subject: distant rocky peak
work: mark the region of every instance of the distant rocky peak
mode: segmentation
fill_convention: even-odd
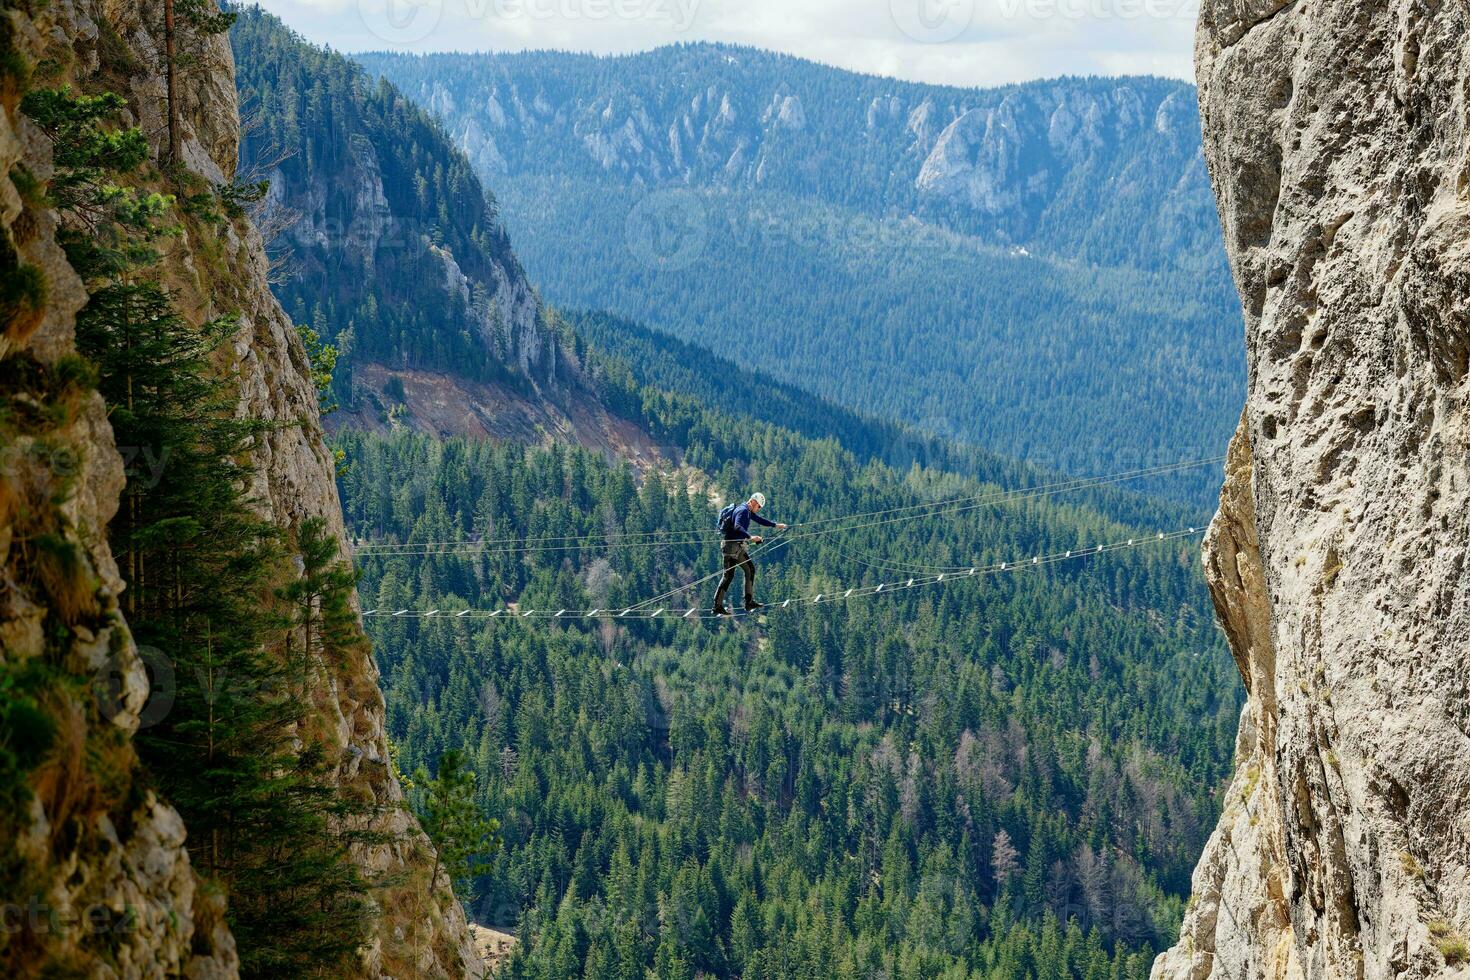
[[[1150,243],[1190,242],[1190,248],[1215,250],[1213,204],[1197,164],[1199,137],[1193,90],[1182,83],[1153,78],[1057,79],[987,90],[925,85],[861,75],[752,49],[683,45],[625,57],[595,58],[553,52],[421,58],[369,55],[362,60],[410,93],[450,87],[455,99],[435,101],[453,134],[487,180],[530,176],[595,181],[621,187],[759,188],[859,209],[871,215],[910,214],[1001,245],[1024,244],[1035,253],[1063,250],[1070,256],[1097,243],[1139,240],[1144,265],[1172,261]],[[1149,208],[1146,221],[1123,220],[1116,196],[1140,202],[1183,190],[1179,208]],[[555,101],[555,112],[517,111],[513,93],[538,93],[532,101]],[[1115,262],[1131,246],[1110,244],[1102,249]],[[1118,227],[1083,228],[1095,216]],[[471,109],[494,99],[500,110]],[[1076,213],[1048,216],[1053,207]],[[1055,241],[1037,239],[1048,228]]]

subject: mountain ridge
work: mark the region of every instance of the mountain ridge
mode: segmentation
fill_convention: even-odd
[[[1173,84],[1194,89],[1194,80],[1144,72],[1110,75],[1065,73],[990,85],[967,85],[923,81],[845,67],[824,61],[819,58],[771,49],[748,43],[699,40],[673,42],[627,52],[601,52],[552,47],[498,50],[476,49],[443,50],[430,52],[408,52],[384,48],[343,49],[340,53],[353,60],[360,58],[370,62],[388,58],[428,59],[490,56],[509,58],[523,56],[532,57],[548,55],[599,62],[612,62],[650,57],[669,50],[753,55],[780,62],[802,63],[844,75],[902,85],[962,92],[1007,91],[1055,81],[1084,81],[1135,80]]]
[[[879,214],[892,207],[913,211],[960,230],[985,230],[1009,243],[1036,244],[1036,217],[987,222],[980,216],[1002,211],[964,198],[973,181],[956,188],[938,179],[973,161],[934,153],[941,143],[952,150],[982,128],[980,114],[1006,110],[1012,100],[1034,100],[1056,112],[1055,134],[1070,140],[1074,128],[1086,135],[1089,126],[1122,125],[1137,139],[1152,129],[1167,138],[1150,149],[1150,167],[1192,174],[1189,195],[1195,212],[1209,211],[1192,91],[1186,83],[1146,76],[1115,79],[1064,77],[993,88],[933,86],[853,73],[754,48],[680,44],[634,55],[588,56],[536,53],[411,56],[364,52],[354,57],[376,75],[389,75],[424,106],[440,116],[486,177],[536,172],[539,151],[513,139],[515,126],[573,126],[575,139],[559,140],[556,172],[566,175],[597,175],[594,163],[655,187],[706,179],[727,185],[761,183],[789,192],[836,194],[832,200]],[[876,161],[841,153],[833,167],[852,188],[818,187],[806,173],[819,165],[812,159],[778,174],[780,154],[762,157],[761,145],[809,128],[825,133],[823,140],[796,143],[819,158],[834,156],[834,132],[881,132],[884,144],[865,145]],[[1113,120],[1094,114],[1115,94],[1122,98]],[[719,152],[705,161],[689,141],[711,142]],[[1206,223],[1192,248],[1199,252],[1212,244]],[[1048,141],[1036,133],[1025,152],[1034,156]],[[1081,98],[1081,114],[1069,118],[1066,97]],[[672,109],[684,106],[683,132],[676,135]],[[1001,143],[1005,166],[1025,165],[1024,155],[1007,154]],[[1125,237],[1136,229],[1114,223],[1110,233]],[[1087,245],[1084,238],[1059,239],[1074,249]],[[1045,167],[1033,166],[1030,179],[1046,179]],[[461,76],[475,74],[475,90],[466,89]],[[910,188],[928,166],[930,177]],[[1020,116],[1003,121],[1014,129]]]
[[[605,400],[619,394],[598,381],[614,353],[646,384],[652,365],[684,395],[692,384],[706,403],[740,411],[728,384],[762,392],[761,402],[744,410],[814,438],[833,436],[854,452],[902,465],[947,460],[972,472],[1010,472],[1018,482],[1023,470],[908,427],[879,422],[661,332],[596,313],[543,310],[502,225],[492,191],[463,174],[464,158],[430,119],[385,80],[375,85],[347,60],[304,40],[278,18],[254,7],[243,10],[230,35],[238,59],[240,98],[254,122],[241,146],[242,169],[271,183],[261,221],[279,229],[274,251],[283,264],[272,289],[298,322],[312,324],[340,350],[331,391],[340,408],[326,420],[332,433],[352,428],[381,433],[408,426],[438,437],[463,436],[539,444],[556,440],[576,442],[645,468],[677,465],[678,451],[639,429],[639,404],[615,410]],[[416,271],[463,267],[471,290],[498,303],[507,292],[517,314],[509,332],[543,354],[532,364],[510,355],[504,334],[478,332],[486,324],[473,308],[449,306],[444,320],[424,316],[449,300],[438,277]],[[384,173],[401,173],[411,182],[439,169],[450,176],[431,180],[422,199],[384,194]],[[482,235],[438,227],[446,209],[490,220]],[[471,333],[469,346],[447,347],[438,336]]]
[[[523,262],[550,302],[569,309],[601,309],[722,353],[739,337],[769,357],[765,372],[861,413],[1052,469],[1095,472],[1215,453],[1227,442],[1239,388],[1238,303],[1227,273],[1198,141],[1197,112],[1188,85],[1167,80],[1037,82],[997,91],[949,89],[846,76],[790,57],[743,69],[724,65],[725,49],[690,47],[612,58],[549,55],[362,57],[363,64],[433,110],[495,191]],[[1201,483],[1175,489],[1201,503],[1216,490]]]

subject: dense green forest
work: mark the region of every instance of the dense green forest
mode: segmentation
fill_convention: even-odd
[[[1077,549],[1200,523],[1199,510],[1109,488],[842,530],[842,519],[1044,480],[1041,470],[944,443],[937,431],[1105,472],[1156,461],[1209,412],[1125,375],[1126,357],[1082,364],[1081,345],[1134,343],[1145,321],[1207,329],[1209,313],[1171,296],[1165,272],[1069,265],[1062,282],[1027,279],[1025,257],[943,234],[942,261],[819,236],[781,256],[790,278],[738,278],[753,267],[729,264],[718,309],[687,282],[662,295],[702,324],[704,351],[611,316],[578,313],[548,326],[607,404],[679,454],[679,473],[641,472],[580,449],[341,434],[343,515],[364,546],[359,570],[342,563],[323,519],[282,530],[261,517],[249,455],[275,424],[238,416],[230,363],[232,270],[204,268],[217,318],[195,325],[180,310],[160,253],[181,238],[204,257],[241,238],[261,187],[211,185],[168,161],[155,165],[120,96],[38,87],[21,104],[57,163],[44,178],[17,170],[17,185],[60,217],[59,237],[90,298],[76,318],[77,358],[6,358],[0,437],[49,437],[99,391],[129,466],[119,512],[106,532],[126,588],[117,604],[168,702],[131,740],[108,726],[105,684],[67,731],[41,709],[75,693],[76,679],[46,658],[1,669],[4,827],[17,840],[31,773],[64,734],[75,761],[67,783],[101,820],[119,818],[154,791],[183,815],[191,864],[221,905],[248,977],[341,976],[358,957],[391,880],[369,880],[351,851],[388,842],[372,831],[382,802],[340,789],[313,698],[325,669],[366,653],[351,591],[372,609],[621,607],[711,572],[718,500],[761,488],[784,522],[838,521],[832,532],[761,552],[761,594],[770,601],[947,567]],[[523,941],[503,973],[512,980],[881,977],[897,980],[1142,980],[1155,950],[1176,937],[1193,866],[1222,801],[1241,698],[1188,540],[950,585],[727,622],[499,622],[378,615],[369,618],[399,768],[457,890],[478,920],[515,928]],[[488,197],[430,117],[331,54],[306,52],[257,11],[236,28],[246,85],[273,127],[252,150],[294,194],[355,194],[367,139],[408,248],[302,249],[278,287],[293,311],[345,354],[335,390],[349,393],[353,355],[495,377],[511,370],[483,353],[483,297],[422,303],[421,280],[443,276],[445,250],[484,284],[517,269]],[[70,480],[60,451],[38,462],[48,494],[15,542],[22,585],[49,594],[48,643],[119,628],[64,529]],[[1113,405],[1111,430],[1093,414],[1124,384],[1144,387],[1147,412],[1181,420],[1148,449],[1121,440],[1144,423]],[[544,232],[603,249],[618,236],[620,199],[585,220],[551,208]],[[1035,362],[1022,340],[1052,308],[1080,345]],[[27,936],[0,935],[3,972],[45,976]],[[775,198],[740,189],[730,226],[745,235]],[[780,330],[758,293],[811,291],[815,281],[830,295],[787,307]],[[1014,348],[1017,391],[1000,391],[975,373]],[[829,205],[791,195],[776,220],[824,223]],[[626,251],[582,270],[615,298]],[[18,281],[8,317],[40,307],[41,284]],[[331,353],[311,344],[320,397],[332,400]],[[930,387],[899,387],[921,360],[949,371]],[[971,340],[952,336],[962,308],[984,321]],[[926,282],[933,321],[901,299]],[[556,198],[561,209],[590,204],[590,182]],[[6,858],[6,893],[18,892],[25,861]],[[782,367],[781,358],[821,364],[828,380]],[[1114,451],[1057,448],[1101,433]],[[948,423],[938,407],[964,398],[965,426]],[[1205,370],[1177,350],[1154,367]],[[929,239],[934,227],[862,218]],[[709,585],[666,601],[708,606]],[[899,329],[888,304],[930,327]],[[202,35],[228,26],[213,15],[189,28]],[[1057,377],[1088,382],[1045,395]],[[837,357],[867,344],[874,361]],[[756,358],[786,381],[747,369]]]
[[[515,317],[536,317],[535,304],[497,213],[495,200],[436,121],[387,83],[372,79],[343,55],[306,43],[274,17],[253,6],[243,9],[230,32],[244,119],[240,169],[252,180],[269,181],[269,193],[254,214],[280,267],[272,286],[283,307],[299,323],[310,325],[341,354],[332,395],[344,406],[353,401],[353,364],[363,362],[448,370],[474,380],[528,381],[519,367]]]
[[[1104,269],[1000,252],[905,222],[852,224],[852,217],[794,198],[776,204],[737,192],[703,192],[687,200],[704,211],[708,239],[696,262],[678,272],[649,266],[625,245],[626,217],[639,193],[549,178],[504,182],[500,190],[508,213],[536,214],[535,227],[518,230],[519,251],[548,296],[564,304],[614,310],[858,411],[1004,455],[1076,473],[1125,468],[1224,451],[1239,403],[1239,324],[1220,312],[1234,296],[1225,280],[1184,290],[1172,276]],[[1211,492],[1197,484],[1187,488],[1202,503]],[[763,397],[759,388],[741,393],[753,403]]]
[[[731,360],[631,321],[602,312],[563,312],[553,317],[566,347],[600,387],[605,404],[629,419],[652,419],[661,436],[659,404],[667,400],[661,393],[673,391],[713,413],[748,417],[815,439],[833,439],[864,461],[875,460],[903,469],[916,464],[1009,485],[1035,484],[1058,478],[1052,471],[934,435],[910,423],[887,422],[864,415],[775,378],[757,365]],[[1219,487],[1218,466],[1181,469],[1128,483],[1132,493],[1212,503]],[[1182,456],[1131,454],[1134,469],[1158,463],[1169,465],[1211,458],[1212,448],[1203,446]],[[1098,460],[1081,476],[1119,472],[1128,462]],[[666,437],[680,446],[684,427],[676,426]]]
[[[1088,472],[1222,452],[1236,419],[1244,378],[1238,305],[1219,246],[1218,226],[1203,169],[1191,89],[1157,79],[1064,80],[991,91],[948,89],[859,76],[756,51],[692,45],[623,59],[557,54],[358,57],[439,115],[497,194],[523,263],[548,300],[561,307],[612,311],[875,417],[1066,472]],[[938,165],[966,175],[992,165],[999,201],[973,206],[916,190],[931,154]],[[969,111],[994,114],[994,124],[937,149],[946,120]],[[766,110],[794,97],[805,107],[801,129],[783,125]],[[1212,490],[1188,480],[1172,489],[1180,498],[1208,504]],[[1096,131],[1063,123],[1072,116],[1104,120]]]
[[[478,777],[480,802],[501,825],[505,852],[492,871],[459,884],[479,920],[519,928],[523,944],[505,973],[515,978],[853,977],[1146,977],[1150,951],[1171,940],[1230,762],[1240,697],[1200,579],[1196,546],[1186,541],[944,589],[745,620],[743,625],[482,623],[447,616],[463,608],[622,606],[708,574],[717,558],[710,495],[654,473],[646,478],[580,450],[443,442],[405,433],[387,440],[347,433],[339,440],[351,464],[340,480],[348,524],[366,541],[360,590],[366,608],[444,610],[440,618],[370,617],[401,768],[432,770],[441,753],[462,750]],[[1094,499],[1053,498],[806,540],[762,558],[761,594],[769,599],[893,577],[896,569],[1002,560],[1187,525],[1200,515],[1114,492]],[[761,422],[716,414],[686,400],[625,381],[609,397],[636,400],[649,428],[674,438],[722,491],[764,488],[774,516],[792,524],[984,492],[982,483],[929,468],[900,470]],[[383,551],[383,544],[450,541],[470,544]],[[710,586],[670,602],[708,605]],[[576,538],[532,547],[471,543]],[[647,531],[669,531],[668,541],[650,546]]]
[[[510,624],[384,616],[369,618],[400,766],[422,811],[452,782],[498,823],[504,849],[491,867],[455,860],[456,885],[477,920],[517,929],[523,942],[505,974],[515,978],[872,977],[1144,977],[1153,950],[1172,940],[1232,752],[1239,698],[1187,540],[939,589],[725,624]],[[765,489],[779,520],[809,522],[1047,481],[1045,472],[964,447],[962,442],[1097,473],[1214,454],[1229,425],[1214,409],[1233,398],[1227,288],[1209,251],[1178,240],[1172,259],[1109,256],[1108,213],[1085,232],[1055,222],[1097,204],[1075,183],[1057,211],[1012,215],[1055,245],[1078,233],[1072,258],[1005,247],[948,205],[905,199],[892,181],[883,205],[858,199],[864,180],[693,188],[638,226],[642,194],[584,172],[568,157],[561,172],[504,178],[503,199],[529,222],[523,237],[552,296],[633,313],[685,340],[607,314],[571,313],[548,327],[611,410],[640,424],[706,481],[635,472],[583,451],[342,433],[344,512],[363,549],[359,592],[366,609],[625,606],[711,572],[715,495]],[[435,122],[402,97],[253,11],[234,32],[247,105],[257,99],[273,122],[247,142],[246,159],[271,162],[280,199],[300,201],[359,193],[370,170],[355,140],[371,146],[403,247],[360,249],[353,234],[323,250],[293,244],[292,277],[276,287],[287,307],[346,351],[335,392],[350,398],[353,356],[490,377],[472,301],[439,307],[424,284],[443,280],[441,248],[484,284],[515,265],[490,200]],[[951,566],[1078,548],[1201,523],[1198,511],[1112,488],[801,540],[763,555],[760,594],[774,600]],[[1208,468],[1164,487],[1194,501],[1213,492]],[[1187,273],[1209,285],[1186,300],[1176,284]],[[707,607],[712,586],[669,601]]]

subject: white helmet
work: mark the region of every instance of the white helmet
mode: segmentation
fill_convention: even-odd
[[[761,493],[758,492],[751,495],[750,501],[754,503],[761,508],[766,507],[766,497]]]

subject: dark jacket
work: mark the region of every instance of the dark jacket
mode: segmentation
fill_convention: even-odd
[[[776,528],[776,523],[766,519],[752,512],[748,501],[737,507],[733,515],[729,532],[725,536],[726,541],[745,541],[751,538],[749,527],[752,521],[759,525],[769,528]]]

